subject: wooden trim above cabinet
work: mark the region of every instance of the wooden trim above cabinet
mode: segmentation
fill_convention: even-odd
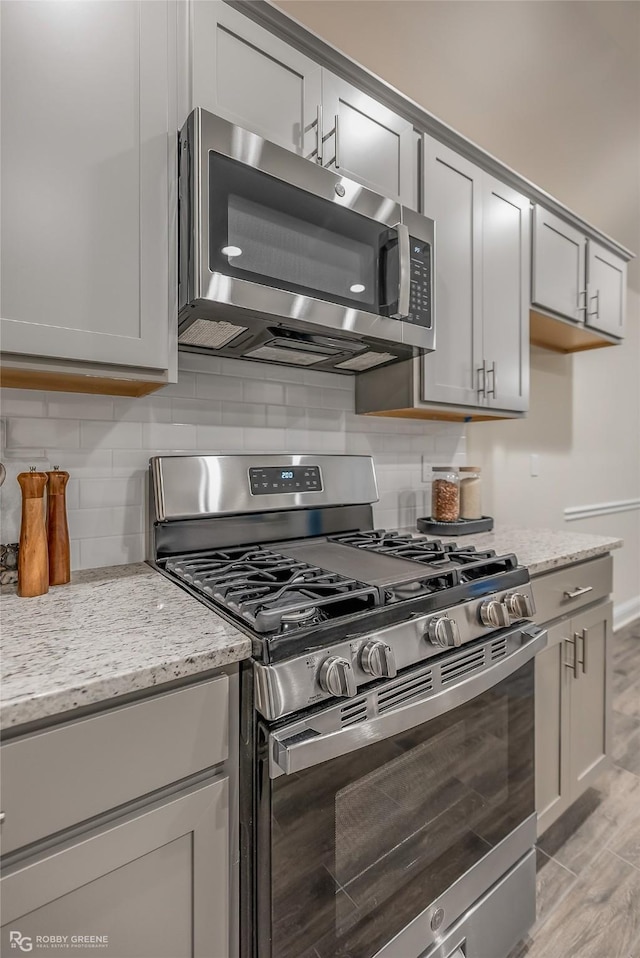
[[[559,318],[555,318],[538,311],[530,309],[530,344],[565,354],[610,346],[619,345],[620,341],[592,329],[587,328],[582,324]]]
[[[156,382],[124,379],[63,371],[38,370],[0,366],[0,385],[4,387],[77,393],[111,395],[138,398],[149,394],[165,386],[167,382]]]

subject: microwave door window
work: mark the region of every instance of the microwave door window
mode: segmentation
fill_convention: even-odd
[[[306,192],[228,158],[211,153],[210,166],[210,269],[222,274],[375,313],[379,313],[380,299],[379,281],[381,238],[386,231],[380,224],[334,203]]]

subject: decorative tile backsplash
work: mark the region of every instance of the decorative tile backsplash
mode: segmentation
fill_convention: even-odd
[[[374,507],[375,524],[389,528],[414,524],[417,517],[430,512],[428,473],[430,463],[465,463],[464,425],[354,415],[354,378],[339,375],[181,353],[179,382],[147,397],[135,399],[9,389],[0,390],[0,458],[7,466],[7,478],[0,492],[1,543],[18,541],[20,518],[20,492],[15,476],[33,464],[48,470],[53,464],[69,471],[68,509],[73,569],[139,561],[145,558],[147,460],[151,455],[176,453],[299,452],[371,454],[374,458],[381,500]]]

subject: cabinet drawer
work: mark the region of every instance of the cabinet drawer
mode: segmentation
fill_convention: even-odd
[[[562,615],[572,614],[583,607],[609,595],[612,589],[612,556],[606,555],[598,558],[566,567],[557,571],[533,578],[531,583],[536,607],[535,622],[544,623]]]
[[[5,854],[224,761],[228,753],[228,677],[223,675],[204,683],[161,695],[9,742],[0,748],[0,762],[2,766],[2,847]]]

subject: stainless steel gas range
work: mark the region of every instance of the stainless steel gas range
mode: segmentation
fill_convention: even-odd
[[[535,920],[534,703],[533,657],[546,643],[546,634],[530,620],[534,610],[528,572],[514,557],[372,527],[377,488],[372,459],[362,456],[258,455],[160,457],[151,460],[152,563],[162,572],[252,637],[253,657],[243,665],[241,688],[241,958],[504,958]]]

